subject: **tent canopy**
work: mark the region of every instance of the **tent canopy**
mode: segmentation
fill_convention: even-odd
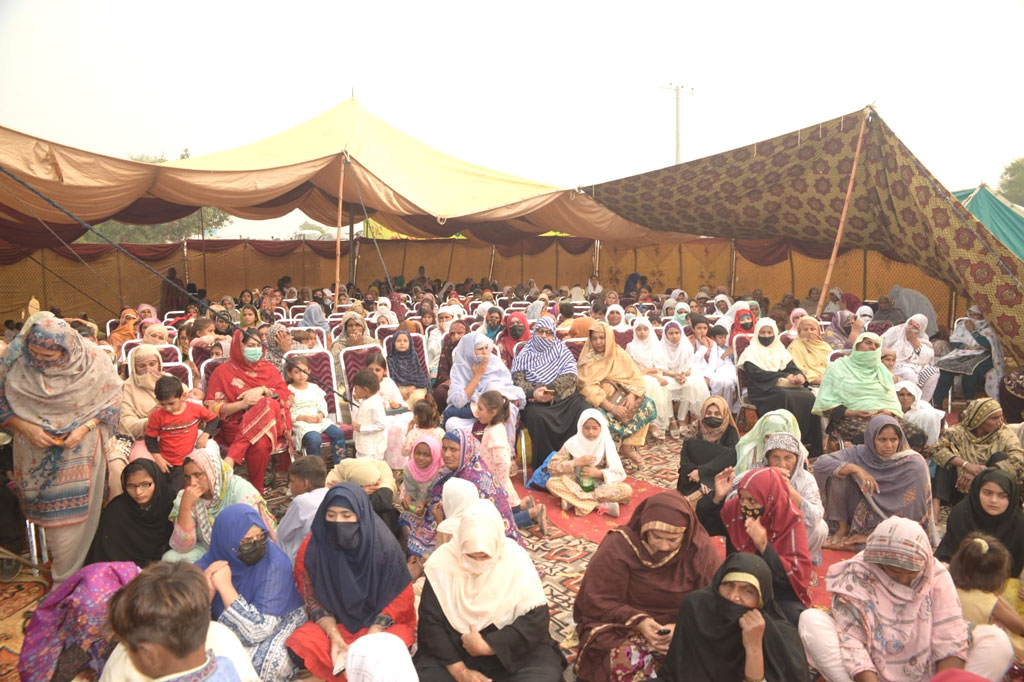
[[[862,120],[868,119],[842,242],[843,247],[879,251],[893,259],[915,264],[975,303],[999,332],[1008,353],[1019,360],[1024,359],[1020,333],[1024,325],[1024,286],[1019,278],[1024,272],[1024,263],[930,174],[871,108],[717,155],[595,186],[593,197],[626,220],[666,233],[676,232],[761,241],[748,244],[744,255],[759,263],[748,251],[770,262],[789,247],[816,257],[827,255],[837,233]]]
[[[245,219],[277,218],[297,208],[322,224],[337,225],[339,184],[344,204],[343,223],[364,218],[361,201],[378,222],[397,232],[422,237],[447,237],[462,231],[470,239],[508,245],[554,229],[590,239],[645,244],[665,241],[665,236],[632,224],[573,190],[534,182],[477,166],[439,152],[381,121],[351,99],[316,118],[258,142],[232,150],[161,164],[129,161],[79,150],[0,127],[0,164],[90,224],[112,219],[130,223],[153,224],[181,218],[202,206],[213,206]],[[0,213],[0,238],[24,246],[55,246],[59,243],[36,217],[45,221],[69,242],[84,231],[66,216],[0,174]],[[674,242],[689,240],[690,236],[666,235]]]
[[[982,184],[976,188],[952,192],[954,196],[1004,244],[1020,258],[1024,260],[1024,209],[1014,204],[997,192],[992,191],[987,185]]]

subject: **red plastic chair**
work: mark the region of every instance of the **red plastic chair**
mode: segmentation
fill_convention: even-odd
[[[297,326],[292,328],[295,331],[301,330],[313,332],[317,337],[322,348],[327,348],[327,334],[321,327],[307,327]]]
[[[203,363],[200,368],[200,373],[203,391],[207,391],[208,382],[214,371],[218,366],[229,360],[225,357],[221,357],[219,358],[210,358]]]
[[[182,355],[180,350],[177,346],[169,344],[161,344],[155,346],[160,354],[163,362],[165,363],[172,362],[182,362]]]
[[[881,335],[893,326],[892,321],[882,321],[874,322],[874,321],[868,324],[868,331],[876,334]]]
[[[382,342],[393,334],[397,329],[397,325],[379,325],[374,331],[374,337],[377,341]]]
[[[190,346],[189,351],[189,358],[196,367],[201,367],[204,362],[210,358],[211,354],[209,346],[200,346]]]
[[[366,367],[368,359],[371,355],[381,353],[381,347],[375,344],[368,344],[364,345],[354,346],[342,349],[340,357],[340,363],[342,371],[342,379],[344,383],[346,397],[351,397],[351,382],[359,371]]]
[[[616,344],[620,346],[621,348],[626,349],[627,345],[634,339],[633,329],[630,329],[614,332],[615,340]]]
[[[429,378],[429,371],[426,356],[426,339],[424,335],[415,333],[410,333],[410,337],[412,342],[412,346],[416,353],[422,368]],[[393,341],[393,335],[389,335],[385,340],[385,355],[390,354]]]
[[[193,378],[191,370],[187,364],[175,362],[163,364],[163,371],[179,379],[187,388],[186,390],[191,391],[193,387]]]
[[[565,339],[564,342],[567,347],[573,355],[577,362],[587,338],[583,337],[584,338],[573,338]]]

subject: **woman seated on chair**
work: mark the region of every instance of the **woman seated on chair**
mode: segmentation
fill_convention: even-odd
[[[1013,661],[1013,649],[1006,634],[993,625],[978,625],[969,632],[952,578],[946,568],[933,557],[929,537],[916,521],[893,516],[880,524],[867,539],[864,551],[831,567],[825,583],[832,598],[831,612],[810,608],[802,614],[798,630],[811,665],[829,682],[929,680],[936,671],[966,669],[994,682],[1001,679]]]
[[[934,362],[941,371],[932,401],[939,407],[951,391],[956,375],[962,376],[963,391],[967,401],[974,400],[979,384],[989,396],[997,395],[997,388],[1005,370],[1005,362],[1001,343],[995,331],[984,318],[979,307],[973,306],[967,309],[968,317],[958,321],[950,335],[950,342],[954,349]]]
[[[837,434],[847,441],[857,443],[864,434],[869,421],[876,415],[887,414],[898,419],[901,427],[912,447],[919,449],[925,446],[926,437],[918,427],[902,419],[903,412],[895,390],[893,376],[881,362],[881,338],[875,334],[866,331],[859,336],[851,353],[830,363],[824,374],[813,410],[815,415],[829,418],[829,431]]]
[[[827,549],[856,549],[883,519],[896,515],[912,519],[935,533],[932,513],[930,475],[927,464],[922,457],[911,449],[897,420],[888,415],[877,415],[869,421],[864,437],[864,442],[818,458],[814,464],[814,475],[825,499],[826,520],[837,523],[838,531],[826,544]]]
[[[592,406],[602,409],[608,418],[609,428],[613,436],[622,438],[622,455],[637,464],[641,460],[634,447],[644,444],[649,425],[656,417],[655,402],[645,395],[646,386],[643,374],[627,352],[616,344],[612,328],[605,321],[597,321],[590,329],[578,361],[580,392]]]
[[[340,380],[342,376],[341,359],[341,353],[343,349],[350,347],[375,344],[376,342],[370,333],[365,319],[355,311],[350,310],[343,315],[340,325],[342,331],[335,339],[331,345],[331,353],[334,359],[336,374]]]
[[[580,645],[575,670],[578,679],[590,682],[612,682],[651,678],[668,650],[683,599],[692,592],[708,586],[721,561],[713,543],[687,500],[676,492],[663,492],[638,504],[630,521],[609,531],[588,563],[573,609]]]
[[[912,373],[915,381],[920,388],[924,400],[930,402],[933,397],[939,377],[939,369],[934,366],[935,353],[926,331],[928,321],[926,316],[917,313],[904,323],[890,328],[882,334],[883,347],[895,351],[895,367]]]
[[[688,496],[700,492],[706,495],[712,491],[715,476],[725,468],[735,466],[736,462],[736,445],[739,439],[738,431],[725,399],[719,396],[712,396],[705,400],[700,411],[700,420],[695,434],[684,439],[680,455],[680,463],[677,491]]]
[[[447,406],[447,401],[451,383],[451,372],[453,364],[453,356],[454,350],[463,336],[469,333],[469,326],[464,320],[455,320],[448,323],[448,332],[442,335],[444,340],[439,344],[439,355],[437,363],[432,395],[439,411],[443,411]],[[445,313],[440,311],[439,318],[443,317]]]
[[[272,363],[264,359],[265,352],[258,335],[236,329],[230,352],[230,360],[219,365],[209,379],[205,405],[220,417],[221,427],[216,436],[217,442],[226,453],[225,460],[229,467],[245,461],[249,480],[257,490],[264,490],[264,477],[271,455],[280,443],[287,443],[292,431],[290,407],[292,397],[282,375]],[[282,460],[279,464],[286,469],[288,461]]]
[[[969,403],[960,422],[942,433],[930,454],[937,467],[934,485],[934,496],[940,500],[950,504],[958,503],[969,488],[973,478],[989,467],[997,467],[1013,477],[1020,483],[1024,478],[1024,450],[1019,439],[1004,422],[1002,410],[998,402],[990,398],[980,398]]]
[[[811,386],[819,386],[834,348],[822,339],[820,324],[814,317],[804,316],[799,319],[796,324],[797,335],[787,348],[797,366],[801,371]]]
[[[763,680],[767,682],[802,682],[809,678],[806,657],[796,628],[786,620],[774,597],[771,571],[763,559],[753,554],[738,553],[728,556],[716,573],[710,586],[690,593],[682,602],[673,639],[657,679],[669,682],[719,682],[725,680]]]
[[[822,452],[820,419],[811,413],[815,399],[813,394],[807,387],[806,379],[794,362],[793,358],[779,340],[776,324],[771,318],[759,320],[755,332],[755,337],[741,355],[736,365],[746,373],[749,399],[754,403],[759,417],[773,410],[785,409],[794,415],[798,422],[804,443],[813,458]]]
[[[497,391],[509,400],[509,419],[504,423],[510,444],[514,441],[519,409],[526,405],[526,397],[522,389],[513,384],[509,370],[492,351],[495,345],[485,334],[473,332],[463,336],[454,350],[448,395],[448,405],[443,414],[441,427],[448,429],[471,429],[476,421],[474,410],[479,397],[486,391]]]
[[[550,615],[546,596],[535,566],[526,551],[514,541],[504,536],[501,516],[488,500],[477,500],[463,515],[450,541],[440,546],[425,563],[426,580],[419,605],[418,649],[414,661],[420,682],[450,682],[454,680],[492,680],[496,682],[561,682],[564,660],[549,632]]]
[[[835,350],[850,349],[853,340],[864,330],[863,322],[851,311],[841,310],[833,314],[830,324],[823,334],[823,340]]]
[[[391,336],[391,349],[387,357],[388,370],[392,379],[398,387],[409,408],[412,409],[416,402],[424,398],[430,383],[426,370],[421,362],[413,343],[413,338],[408,331],[398,330]]]

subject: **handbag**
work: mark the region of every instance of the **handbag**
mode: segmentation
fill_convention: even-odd
[[[627,407],[630,393],[624,386],[616,382],[614,384],[614,390],[612,394],[608,399],[614,406],[622,406],[627,408],[626,418],[620,421],[627,424],[633,420],[639,407],[641,400],[635,399],[631,408]]]

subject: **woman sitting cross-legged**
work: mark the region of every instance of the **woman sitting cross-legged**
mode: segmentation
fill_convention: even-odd
[[[582,413],[577,422],[577,431],[548,462],[547,467],[552,477],[547,482],[548,491],[561,500],[564,511],[574,507],[577,515],[584,516],[598,508],[612,517],[619,517],[619,505],[628,503],[633,489],[625,482],[626,474],[616,449],[603,414],[595,408],[589,408]]]
[[[416,617],[412,584],[404,555],[396,539],[372,509],[366,493],[355,483],[341,483],[328,491],[313,520],[310,533],[296,556],[295,575],[304,598],[309,621],[295,631],[286,643],[289,650],[318,679],[340,682],[346,678],[334,672],[339,662],[344,661],[349,645],[364,635],[387,631],[401,638],[410,647],[415,639]]]
[[[825,582],[833,601],[830,613],[815,609],[804,610],[798,628],[810,663],[829,682],[924,682],[937,672],[962,668],[994,682],[1001,680],[1013,661],[1013,649],[1006,634],[993,625],[977,625],[970,632],[962,614],[955,586],[947,569],[933,556],[928,536],[916,521],[894,516],[878,525],[868,539],[864,550],[851,559],[832,565]]]
[[[210,550],[195,564],[204,571],[215,592],[212,604],[213,618],[233,631],[247,650],[263,682],[290,680],[296,670],[283,644],[296,628],[307,622],[302,598],[296,589],[290,558],[269,538],[268,528],[256,510],[246,504],[234,504],[223,511],[213,532]]]
[[[626,682],[653,677],[669,647],[682,600],[693,591],[708,586],[721,561],[713,544],[686,498],[676,492],[663,492],[638,504],[630,521],[608,533],[590,560],[573,609],[580,645],[575,671],[578,679],[587,682]]]
[[[451,540],[438,547],[425,563],[426,580],[419,607],[418,649],[414,661],[421,682],[461,682],[489,680],[495,682],[557,682],[561,680],[564,661],[549,633],[549,606],[536,569],[525,549],[504,535],[503,521],[492,502],[480,499],[464,513]]]
[[[690,593],[682,602],[673,639],[657,679],[672,682],[712,682],[750,680],[763,680],[767,682],[804,682],[809,676],[803,647],[795,627],[787,621],[774,599],[771,571],[763,559],[753,554],[739,553],[729,556],[717,571],[710,586]]]
[[[901,516],[915,520],[934,534],[929,470],[922,456],[909,448],[899,423],[889,415],[880,415],[870,419],[864,437],[864,444],[851,446],[819,458],[814,465],[814,474],[825,500],[826,520],[838,524],[838,531],[825,546],[831,549],[854,549],[865,542],[867,536],[881,521],[890,516]]]

